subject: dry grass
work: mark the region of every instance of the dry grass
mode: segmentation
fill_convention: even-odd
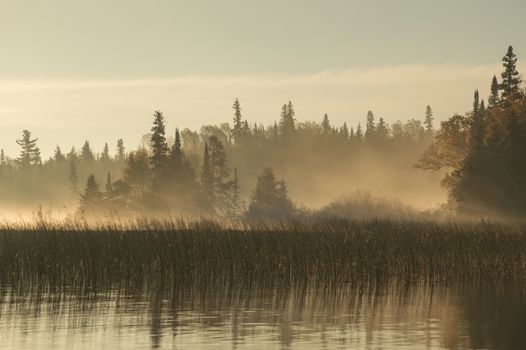
[[[523,228],[486,223],[442,223],[381,220],[363,221],[334,220],[308,223],[292,222],[273,223],[257,222],[178,221],[141,219],[133,221],[96,223],[54,222],[21,223],[2,227],[0,231],[0,278],[4,284],[15,286],[39,283],[60,287],[75,286],[142,286],[161,283],[184,287],[221,285],[225,287],[250,286],[274,287],[279,285],[318,284],[334,285],[358,281],[376,281],[389,279],[434,281],[522,279],[526,276],[526,236]]]

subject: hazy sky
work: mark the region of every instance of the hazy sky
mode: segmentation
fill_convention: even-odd
[[[473,90],[478,87],[486,96],[491,76],[499,71],[500,59],[511,43],[520,58],[526,58],[526,1],[446,0],[437,1],[415,0],[354,1],[326,0],[242,0],[177,1],[97,0],[82,1],[32,0],[0,0],[0,146],[15,157],[18,148],[14,141],[25,127],[37,136],[44,155],[49,155],[56,143],[68,148],[89,139],[98,151],[106,140],[114,145],[116,138],[123,137],[128,145],[135,146],[143,133],[148,132],[154,109],[165,111],[170,133],[177,126],[195,129],[202,124],[231,121],[231,101],[239,96],[246,119],[269,124],[278,118],[281,104],[289,100],[295,102],[298,120],[318,120],[325,111],[334,122],[355,124],[365,118],[368,108],[389,121],[421,117],[427,104],[432,105],[438,120],[469,109]],[[520,61],[519,70],[526,66]]]

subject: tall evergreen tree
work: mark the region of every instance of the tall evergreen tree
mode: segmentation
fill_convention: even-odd
[[[490,90],[490,95],[488,99],[488,103],[489,103],[488,107],[493,107],[499,104],[500,100],[499,91],[499,84],[497,79],[495,75],[493,77]]]
[[[369,142],[373,141],[375,139],[376,127],[374,117],[372,111],[368,111],[366,121],[366,123],[365,140]]]
[[[502,91],[502,99],[508,107],[515,99],[521,96],[520,84],[522,83],[519,73],[516,69],[517,58],[513,51],[513,47],[509,46],[507,53],[502,59],[503,63],[504,70],[501,74],[502,80],[500,87]]]
[[[101,161],[106,163],[110,161],[109,148],[107,141],[104,146],[103,151],[101,154],[100,159]]]
[[[243,124],[242,120],[241,107],[238,99],[236,98],[232,107],[234,110],[233,131],[232,130],[235,144],[240,145],[243,141],[244,134],[243,129]]]
[[[213,188],[212,204],[214,208],[220,211],[225,211],[228,204],[228,194],[230,190],[228,179],[230,172],[227,166],[227,158],[226,153],[222,144],[216,136],[210,136],[208,142],[210,153],[210,166],[213,184],[212,190]]]
[[[23,130],[23,133],[21,139],[15,141],[21,147],[21,151],[20,155],[18,159],[19,164],[23,167],[26,167],[34,165],[39,165],[41,162],[40,155],[40,151],[36,145],[37,139],[31,139],[31,133],[27,130]]]
[[[329,119],[327,114],[325,113],[322,119],[321,125],[323,134],[325,135],[329,135],[330,134],[332,129],[330,123]]]
[[[57,145],[54,152],[53,159],[56,165],[58,165],[64,163],[66,160],[66,156],[62,153],[61,148]]]
[[[286,218],[292,215],[294,209],[290,200],[288,197],[286,186],[284,182],[278,183],[274,175],[272,168],[265,168],[259,177],[249,205],[247,215],[251,218],[259,219],[263,218],[272,219],[281,219]]]
[[[93,162],[95,159],[93,152],[91,149],[89,142],[89,141],[86,140],[81,150],[80,158],[82,162],[88,163]]]
[[[355,138],[358,143],[362,143],[364,141],[364,137],[360,122],[358,124],[357,129],[355,134]]]
[[[73,194],[77,195],[79,191],[79,178],[75,159],[71,158],[69,161],[69,176],[70,188]]]
[[[124,143],[122,139],[118,139],[117,142],[117,150],[116,157],[115,157],[117,161],[124,161],[125,159],[125,150]]]
[[[102,204],[103,196],[102,192],[101,192],[93,174],[90,174],[88,177],[85,189],[80,199],[80,210],[85,214],[94,214],[99,212],[102,208]]]
[[[153,184],[155,189],[160,189],[163,173],[167,164],[169,149],[165,135],[165,131],[164,118],[162,112],[156,110],[154,114],[154,119],[150,141],[152,154],[150,158],[153,176]]]
[[[279,126],[279,134],[287,138],[293,135],[295,131],[295,114],[293,105],[291,101],[289,101],[288,104],[284,104],[282,107]]]
[[[433,116],[433,112],[430,106],[428,104],[426,107],[424,123],[425,130],[428,135],[432,135],[434,130],[433,123],[434,118]]]

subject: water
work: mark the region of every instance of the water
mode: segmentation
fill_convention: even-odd
[[[0,319],[0,348],[5,349],[185,349],[356,349],[526,349],[526,298],[520,285],[508,284],[481,285],[459,284],[452,286],[421,284],[408,285],[392,283],[382,286],[359,286],[348,284],[333,288],[321,287],[316,288],[298,287],[269,290],[234,288],[224,292],[215,288],[183,291],[159,287],[146,290],[51,290],[32,286],[21,290],[5,287],[1,290]]]

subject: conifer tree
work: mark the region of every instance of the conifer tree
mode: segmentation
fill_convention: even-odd
[[[488,107],[493,107],[499,104],[500,100],[499,91],[499,84],[497,79],[495,75],[493,77],[490,90],[490,95],[488,99]]]
[[[65,162],[66,160],[66,156],[62,153],[61,148],[57,145],[54,152],[53,159],[56,165],[61,164]]]
[[[364,138],[362,130],[361,125],[359,122],[357,128],[355,135],[355,138],[358,143],[362,143],[364,139]]]
[[[106,163],[110,161],[109,148],[107,141],[104,146],[103,151],[101,154],[100,159],[101,161]]]
[[[281,219],[286,218],[293,214],[293,205],[288,197],[287,190],[285,183],[282,181],[278,184],[271,168],[265,168],[259,177],[249,205],[247,215],[251,218],[262,219],[260,218],[277,219]]]
[[[375,137],[376,129],[374,117],[372,111],[368,111],[366,121],[366,123],[365,140],[369,142],[373,141]]]
[[[116,157],[115,157],[117,161],[121,161],[125,160],[125,150],[124,143],[122,139],[118,139],[117,142],[117,150]]]
[[[321,125],[323,134],[325,135],[329,135],[330,134],[332,129],[328,118],[328,115],[325,113],[323,117]]]
[[[84,162],[87,163],[93,162],[95,159],[95,158],[90,146],[89,141],[86,140],[81,150],[80,160]]]
[[[502,58],[504,70],[501,75],[502,81],[500,85],[500,89],[502,90],[502,99],[508,107],[514,99],[517,99],[521,94],[520,85],[522,81],[518,72],[516,69],[517,58],[513,51],[513,47],[509,46],[507,54]]]
[[[376,138],[377,142],[382,143],[382,144],[386,142],[389,136],[389,131],[388,126],[385,122],[385,120],[381,117],[380,116],[378,124],[376,127],[376,132],[375,130]]]
[[[295,131],[295,118],[294,120],[295,115],[294,108],[291,101],[289,101],[288,104],[284,104],[282,107],[279,126],[279,131],[280,135],[285,137],[285,138],[289,137],[293,135]]]
[[[102,209],[101,205],[102,205],[103,196],[102,192],[101,192],[93,174],[90,174],[88,177],[85,189],[80,199],[80,208],[82,213],[89,214],[93,214],[97,212]]]
[[[20,155],[18,159],[19,164],[23,167],[26,167],[40,164],[41,161],[40,156],[40,151],[36,145],[37,139],[31,139],[31,133],[27,130],[23,130],[23,133],[21,139],[15,141],[22,148]]]
[[[238,145],[242,143],[243,139],[243,124],[242,120],[241,107],[238,99],[236,98],[232,107],[234,110],[233,130],[234,142]]]
[[[430,106],[428,104],[426,107],[424,123],[425,130],[428,135],[432,135],[434,130],[433,125],[434,116],[433,118],[433,112]]]
[[[341,126],[340,134],[342,137],[342,138],[346,140],[349,139],[349,133],[348,129],[347,124],[348,123],[344,122],[342,128]],[[354,135],[354,132],[353,133]]]
[[[78,194],[79,188],[79,178],[75,159],[71,158],[69,161],[69,176],[70,188],[73,194]]]
[[[216,136],[210,136],[208,142],[210,154],[209,161],[213,186],[212,204],[214,208],[220,211],[225,211],[228,200],[229,184],[228,179],[230,172],[227,166],[227,157],[223,145]]]
[[[156,110],[154,114],[154,119],[150,141],[152,154],[150,158],[153,176],[153,185],[155,189],[159,190],[161,185],[160,183],[162,179],[163,173],[167,163],[169,150],[165,135],[165,131],[164,118],[162,112]]]
[[[77,154],[77,152],[74,146],[73,145],[71,149],[68,153],[66,157],[69,160],[79,160],[79,158]]]

